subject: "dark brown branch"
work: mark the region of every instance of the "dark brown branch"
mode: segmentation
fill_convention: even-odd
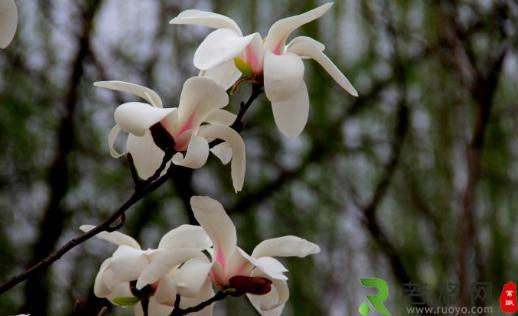
[[[170,316],[179,316],[197,312],[200,311],[209,306],[213,303],[224,299],[228,296],[230,295],[230,293],[226,291],[218,291],[215,295],[206,301],[203,302],[195,306],[189,308],[183,309],[179,308],[180,304],[181,297],[177,294],[175,302],[174,304],[174,308]]]
[[[443,1],[439,10],[444,19],[443,37],[456,58],[455,63],[461,78],[467,85],[475,105],[475,119],[471,138],[466,149],[466,167],[467,181],[462,194],[462,209],[459,213],[458,228],[459,239],[458,266],[459,294],[459,305],[465,305],[468,300],[468,284],[479,279],[482,270],[481,251],[476,238],[475,210],[476,190],[481,171],[481,162],[484,145],[484,136],[489,123],[494,96],[509,43],[504,29],[501,24],[498,31],[504,39],[494,51],[495,55],[490,54],[488,60],[483,63],[477,63],[471,44],[471,39],[458,20],[458,9],[454,3]],[[490,20],[507,21],[507,11],[499,4],[495,4],[495,17]],[[471,256],[474,260],[476,269],[470,270],[469,260]],[[486,70],[482,69],[486,65],[490,65]],[[470,274],[475,276],[469,281]]]

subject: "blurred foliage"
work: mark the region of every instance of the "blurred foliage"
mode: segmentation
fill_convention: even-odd
[[[477,180],[472,201],[473,227],[465,267],[466,282],[491,281],[494,305],[503,283],[518,277],[518,249],[514,236],[518,235],[518,137],[518,59],[517,53],[518,4],[510,0],[480,1],[337,0],[331,12],[297,31],[326,43],[326,52],[357,88],[361,97],[352,99],[313,61],[305,61],[311,108],[309,123],[300,139],[288,140],[276,130],[268,103],[262,97],[246,115],[243,137],[247,145],[247,175],[244,192],[234,195],[228,168],[211,159],[206,168],[180,175],[131,209],[123,230],[151,248],[165,232],[188,221],[187,194],[210,195],[223,203],[237,225],[240,245],[249,252],[260,240],[291,233],[317,242],[323,250],[319,257],[285,261],[289,270],[291,298],[284,315],[355,315],[367,292],[359,283],[360,277],[377,276],[387,280],[393,293],[387,305],[394,314],[404,314],[411,301],[404,294],[404,281],[427,284],[424,297],[430,306],[442,305],[441,292],[448,282],[458,282],[463,220],[463,205],[470,176]],[[196,73],[192,65],[193,51],[210,30],[189,26],[171,26],[166,23],[185,8],[212,10],[233,17],[247,34],[258,29],[264,36],[273,21],[308,10],[322,3],[315,0],[251,1],[193,0],[185,1],[91,0],[17,1],[20,13],[19,29],[12,46],[0,53],[0,209],[0,280],[6,280],[35,260],[39,245],[53,232],[52,250],[77,234],[79,225],[99,223],[131,194],[132,184],[126,160],[110,158],[105,138],[113,123],[113,108],[130,97],[92,88],[97,80],[124,80],[155,88],[168,106],[176,106],[183,81]],[[0,298],[1,315],[32,311],[32,315],[92,315],[108,302],[93,298],[92,289],[95,274],[101,263],[114,249],[100,240],[90,240],[55,263],[41,283],[18,286]],[[468,153],[480,117],[489,119],[483,131],[479,171],[468,168]],[[244,299],[230,299],[217,305],[218,314],[246,315],[255,313]],[[231,100],[230,110],[235,111],[249,93],[246,85]],[[71,148],[63,152],[62,134],[73,136]],[[49,296],[38,303],[30,297],[38,292]],[[478,115],[481,105],[490,106],[490,115]],[[113,309],[111,315],[131,315],[129,310]],[[48,205],[57,193],[59,210]],[[64,226],[55,226],[51,216],[58,216]],[[76,82],[70,79],[78,66],[81,70]],[[484,92],[492,92],[492,98],[483,102]],[[57,164],[66,174],[52,173]],[[501,68],[496,59],[505,51]],[[92,28],[85,27],[91,19]]]

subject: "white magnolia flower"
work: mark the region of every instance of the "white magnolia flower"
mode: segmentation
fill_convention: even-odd
[[[197,293],[204,284],[206,276],[209,275],[217,288],[222,289],[234,288],[237,294],[247,294],[249,299],[258,312],[262,315],[280,315],[289,295],[289,290],[287,284],[287,278],[284,274],[287,270],[280,262],[272,257],[287,257],[292,256],[303,257],[320,252],[320,247],[306,240],[293,236],[287,236],[266,240],[257,245],[250,256],[237,246],[236,233],[236,228],[220,203],[208,197],[195,196],[191,198],[191,204],[195,217],[211,239],[213,244],[211,255],[212,259],[200,258],[186,262],[176,274],[176,284],[181,295]],[[149,283],[159,279],[161,275],[157,273],[154,278],[145,281]],[[166,271],[170,267],[163,267]]]
[[[129,134],[127,141],[127,151],[131,154],[135,167],[140,178],[147,179],[153,175],[160,166],[165,154],[154,142],[150,129],[154,125],[158,123],[168,132],[174,141],[174,149],[177,153],[172,157],[172,163],[195,169],[200,168],[206,163],[209,153],[209,142],[215,139],[219,139],[225,141],[210,150],[224,163],[228,163],[231,158],[232,180],[236,192],[242,189],[246,169],[245,146],[241,136],[233,129],[229,127],[235,119],[236,115],[221,109],[228,104],[229,99],[224,89],[211,79],[200,77],[194,77],[187,80],[184,84],[178,108],[163,108],[162,101],[158,94],[152,90],[138,85],[119,81],[94,82],[94,86],[131,93],[144,99],[149,103],[134,102],[124,103],[116,109],[114,116],[116,124],[110,133],[109,138],[110,153],[116,158],[124,155],[114,150],[114,143],[121,130]]]
[[[176,297],[177,291],[174,278],[178,265],[191,259],[205,256],[201,251],[209,248],[212,244],[207,235],[200,226],[182,225],[163,236],[157,249],[142,250],[139,244],[131,237],[119,232],[103,232],[97,235],[98,238],[106,240],[118,246],[114,254],[103,262],[95,279],[94,294],[98,297],[107,299],[115,305],[124,306],[134,306],[135,315],[143,315],[142,306],[132,292],[129,282],[136,281],[135,287],[140,290],[149,285],[148,289],[151,293],[148,311],[150,315],[165,316],[170,314]],[[182,298],[180,307],[185,308],[199,304],[213,296],[213,292],[210,280],[208,278],[197,293]],[[155,268],[163,263],[164,259],[171,268],[165,273],[160,272],[162,277],[156,279],[151,283],[142,283],[144,279],[153,277],[157,272]],[[195,315],[211,315],[213,310],[210,306]],[[79,228],[85,232],[91,230],[94,226],[84,225]]]
[[[264,40],[256,33],[244,37],[238,25],[232,19],[219,14],[197,10],[187,10],[182,12],[175,18],[171,20],[170,24],[195,24],[218,29],[208,35],[195,52],[194,65],[201,70],[201,74],[214,79],[227,88],[233,85],[241,76],[241,72],[247,76],[264,80],[264,87],[266,96],[271,102],[275,121],[281,132],[290,137],[296,137],[301,133],[307,123],[309,108],[309,99],[306,85],[303,78],[304,70],[303,58],[311,58],[318,62],[342,88],[354,96],[359,95],[347,78],[324,53],[325,46],[311,38],[303,36],[296,37],[286,44],[291,33],[301,26],[320,17],[331,8],[332,3],[328,3],[302,14],[282,19],[273,24]]]
[[[14,0],[0,0],[0,48],[4,49],[8,46],[14,37],[16,31],[18,20],[18,14],[17,7]]]

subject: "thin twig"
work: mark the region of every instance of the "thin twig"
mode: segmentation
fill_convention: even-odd
[[[170,316],[175,316],[188,315],[186,314],[197,312],[202,310],[213,303],[224,299],[231,294],[230,293],[230,292],[223,290],[224,291],[219,291],[212,297],[206,301],[203,302],[195,306],[184,309],[179,308],[180,301],[180,297],[178,294],[175,301],[175,306]]]
[[[101,232],[111,230],[110,226],[118,219],[122,217],[125,211],[149,193],[153,191],[163,184],[170,177],[169,173],[155,181],[148,181],[153,179],[153,177],[146,181],[146,186],[136,189],[129,199],[118,208],[108,219],[91,230],[69,241],[59,249],[38,262],[28,269],[12,278],[8,281],[0,286],[0,295],[4,293],[19,283],[29,278],[42,269],[49,266],[60,258],[69,251],[77,246]],[[165,158],[161,167],[154,173],[160,175],[167,163]]]

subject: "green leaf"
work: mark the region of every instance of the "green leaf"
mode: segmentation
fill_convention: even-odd
[[[138,303],[139,301],[140,300],[136,297],[118,297],[114,299],[113,298],[113,302],[118,305],[125,306],[132,306]]]
[[[244,60],[239,57],[234,58],[234,60],[236,66],[241,72],[244,75],[248,77],[250,77],[252,74],[252,70],[249,64],[247,64]]]

